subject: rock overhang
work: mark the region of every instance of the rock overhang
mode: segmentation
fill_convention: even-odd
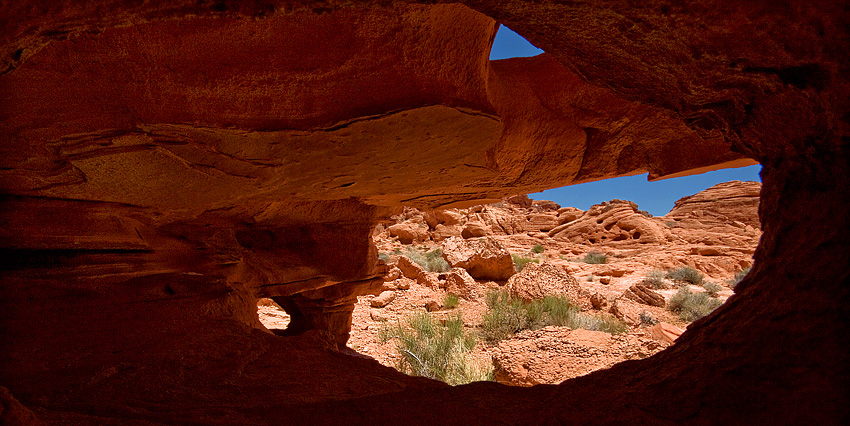
[[[217,371],[262,358],[266,369],[283,365],[252,350],[189,363],[186,326],[197,326],[195,341],[210,341],[196,353],[242,344],[293,355],[293,349],[314,347],[246,337],[230,320],[252,327],[251,298],[264,294],[290,298],[312,328],[344,332],[347,304],[380,273],[367,240],[371,224],[400,204],[430,207],[645,171],[658,178],[756,158],[765,165],[761,213],[765,233],[753,272],[739,287],[730,304],[694,326],[675,347],[645,362],[631,363],[557,387],[519,393],[484,384],[436,392],[393,375],[397,387],[382,389],[377,379],[358,395],[393,395],[349,400],[342,394],[301,398],[297,416],[241,401],[234,405],[316,423],[366,414],[372,422],[381,417],[375,407],[407,406],[398,418],[438,419],[462,406],[487,419],[484,401],[499,401],[498,417],[537,406],[542,420],[582,418],[682,422],[790,422],[812,412],[829,424],[846,415],[844,399],[824,397],[830,393],[846,396],[846,329],[831,320],[847,310],[826,297],[846,293],[847,248],[836,232],[847,212],[848,105],[846,11],[834,2],[790,2],[787,7],[720,1],[704,7],[699,4],[633,6],[625,3],[529,4],[518,2],[384,6],[370,3],[310,8],[222,2],[136,5],[104,1],[101,12],[73,2],[23,11],[18,3],[2,6],[6,71],[2,76],[2,170],[4,249],[14,251],[34,244],[38,255],[3,271],[6,347],[18,371],[4,370],[0,380],[54,423],[63,413],[94,406],[105,391],[118,389],[150,403],[157,366],[177,365],[162,370],[184,404],[199,399],[186,389],[208,379],[177,372],[181,368]],[[489,62],[485,56],[496,27],[496,18],[549,52],[538,57]],[[56,361],[47,354],[25,359],[52,339],[66,346],[65,378],[41,387],[36,372]],[[133,326],[140,336],[111,343],[97,338],[115,330],[99,325],[86,336],[89,310],[117,303],[93,318]],[[93,410],[113,419],[137,417],[131,402]],[[40,225],[66,214],[81,216],[70,229]],[[128,355],[127,347],[147,348],[159,340],[173,346],[170,356],[148,348]],[[256,384],[258,369],[227,383]],[[768,288],[796,296],[794,302],[770,298]],[[31,329],[44,302],[43,335]],[[341,363],[369,377],[374,367]],[[691,368],[696,360],[710,366],[715,376]],[[315,259],[307,252],[324,245],[333,249]],[[677,383],[699,382],[692,397]],[[150,360],[153,366],[142,375],[132,370]],[[32,216],[28,202],[51,213]],[[309,376],[291,380],[313,390]],[[601,388],[611,393],[589,397],[585,391]],[[271,37],[278,31],[300,35],[289,39]],[[213,337],[217,332],[234,339],[228,345]],[[212,383],[204,391],[223,397]],[[73,389],[72,400],[55,397]],[[141,303],[147,310],[121,310]],[[623,389],[621,376],[633,377]],[[406,156],[400,165],[392,153]]]

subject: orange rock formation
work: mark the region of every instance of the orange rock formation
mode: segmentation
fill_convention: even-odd
[[[335,424],[539,423],[840,424],[849,417],[847,326],[850,252],[845,230],[850,211],[850,72],[850,18],[844,1],[739,2],[699,0],[685,3],[594,1],[579,3],[472,1],[464,3],[350,2],[65,0],[54,2],[6,2],[0,5],[0,178],[3,266],[0,275],[1,384],[0,397],[15,418],[54,424]],[[669,350],[556,386],[520,390],[487,383],[451,388],[427,380],[406,377],[371,362],[335,351],[347,338],[355,295],[379,290],[384,269],[369,238],[372,226],[404,204],[424,208],[470,205],[509,194],[646,171],[654,178],[757,162],[763,164],[760,214],[763,236],[751,272],[725,306],[690,327]],[[488,49],[501,22],[548,52],[533,58],[488,61]],[[256,320],[256,298],[273,297],[291,314],[290,337],[270,335]]]

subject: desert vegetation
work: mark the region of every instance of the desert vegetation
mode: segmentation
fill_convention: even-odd
[[[442,250],[438,248],[433,250],[429,251],[411,246],[407,246],[404,250],[396,249],[395,254],[400,255],[404,255],[427,271],[430,272],[445,272],[451,269],[449,263],[442,257]]]
[[[728,287],[734,289],[741,280],[749,273],[751,268],[746,268],[742,270],[737,272],[736,273],[733,278],[726,281]]]
[[[651,288],[656,289],[663,289],[667,288],[667,284],[665,281],[665,272],[655,269],[648,272],[644,278],[643,282]]]
[[[539,263],[541,260],[531,257],[526,257],[521,255],[515,254],[511,255],[517,272],[521,272],[528,263]]]
[[[456,308],[459,304],[459,296],[451,293],[446,293],[443,299],[443,307],[447,309],[452,309]]]
[[[583,261],[589,264],[604,264],[608,262],[608,258],[605,254],[597,252],[589,252],[584,256]]]
[[[719,300],[712,297],[706,292],[691,292],[690,288],[687,284],[680,286],[678,291],[670,300],[668,304],[668,309],[678,314],[682,320],[689,322],[695,321],[711,313],[723,303]]]
[[[477,361],[470,354],[476,343],[475,335],[464,330],[463,321],[459,313],[448,317],[443,324],[427,313],[419,311],[408,315],[404,321],[385,325],[379,329],[378,336],[382,343],[393,339],[400,357],[396,367],[401,371],[411,375],[420,376],[442,381],[451,385],[456,385],[492,379],[492,366]]]
[[[683,267],[671,270],[669,270],[665,277],[674,281],[682,282],[686,282],[697,285],[701,285],[703,283],[704,277],[702,273],[691,267]]]
[[[616,334],[627,331],[627,327],[623,322],[613,317],[604,314],[594,315],[582,314],[579,308],[574,305],[564,296],[557,297],[551,296],[529,302],[525,302],[512,296],[505,290],[490,291],[486,296],[487,311],[482,319],[482,336],[487,340],[493,342],[507,338],[519,331],[527,329],[536,329],[551,325],[600,331]]]

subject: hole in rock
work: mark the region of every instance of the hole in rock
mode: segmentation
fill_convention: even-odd
[[[273,332],[281,332],[289,327],[290,323],[291,317],[282,307],[273,300],[269,298],[260,298],[257,302],[258,315],[261,323],[268,329]]]
[[[761,235],[757,215],[760,187],[757,168],[738,169],[689,181],[679,193],[663,182],[653,183],[655,203],[639,199],[652,192],[633,185],[630,193],[592,189],[595,202],[584,205],[552,192],[508,197],[497,203],[461,209],[425,212],[410,208],[376,226],[372,236],[380,257],[390,267],[381,287],[372,294],[357,297],[348,347],[408,374],[420,375],[456,384],[487,379],[518,386],[559,382],[631,359],[650,356],[671,345],[688,324],[722,305],[752,262],[750,255]],[[590,361],[581,355],[589,351],[601,354]],[[630,183],[611,179],[618,191]],[[473,253],[492,257],[488,261],[475,260]],[[453,342],[439,349],[437,340]],[[428,357],[449,361],[434,364]],[[740,247],[728,245],[730,240],[739,241]],[[632,238],[621,229],[630,229]],[[422,368],[439,364],[440,368]]]

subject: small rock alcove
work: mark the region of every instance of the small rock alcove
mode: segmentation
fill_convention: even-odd
[[[478,1],[464,3],[356,2],[315,7],[282,2],[179,2],[5,3],[1,8],[0,246],[10,261],[0,269],[0,391],[4,420],[26,424],[440,424],[449,420],[467,424],[559,424],[567,422],[617,424],[843,424],[848,417],[848,304],[850,251],[844,231],[850,213],[848,36],[850,18],[843,2],[793,0],[779,8],[771,2],[700,1],[669,5],[592,1],[579,4]],[[374,291],[384,271],[369,238],[373,225],[408,205],[423,209],[463,206],[563,185],[647,171],[652,179],[757,163],[763,164],[760,216],[764,233],[751,272],[724,306],[691,326],[670,350],[553,386],[518,389],[485,382],[455,387],[403,375],[369,361],[337,352],[347,340],[355,295]],[[256,302],[259,297],[292,298],[315,331],[284,339],[256,329]],[[534,57],[489,61],[489,49],[500,21],[547,52]],[[321,249],[301,251],[295,239]]]

